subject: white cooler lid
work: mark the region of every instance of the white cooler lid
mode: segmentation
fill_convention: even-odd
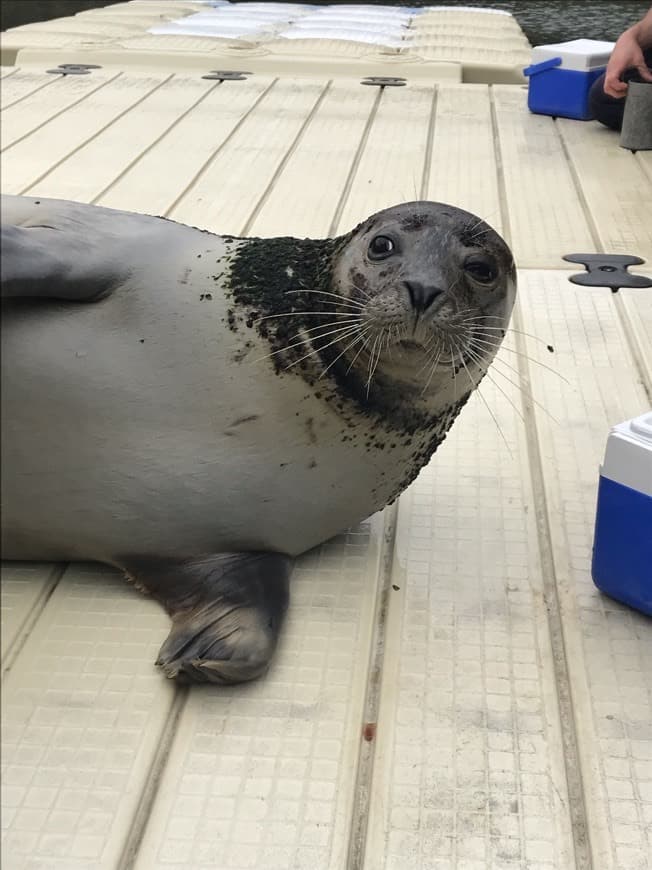
[[[558,68],[580,71],[588,71],[605,66],[616,43],[589,39],[577,39],[571,41],[534,47],[532,51],[532,65],[554,57],[562,57],[562,65]]]
[[[601,469],[602,476],[652,497],[652,411],[613,427],[607,441],[604,463]]]

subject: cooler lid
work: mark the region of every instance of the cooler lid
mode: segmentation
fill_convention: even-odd
[[[636,418],[620,423],[613,427],[608,437],[604,461],[601,471],[602,476],[652,497],[652,410]]]
[[[641,416],[630,421],[630,427],[633,433],[644,438],[652,442],[652,412]]]
[[[615,43],[611,42],[588,39],[578,39],[570,41],[534,47],[532,53],[532,65],[554,57],[561,57],[562,62],[559,68],[580,71],[589,71],[606,66]]]

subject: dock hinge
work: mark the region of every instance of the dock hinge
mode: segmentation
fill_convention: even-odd
[[[91,70],[97,69],[101,69],[100,65],[93,64],[71,63],[64,63],[66,64],[61,64],[56,68],[45,71],[50,74],[71,75],[83,75],[90,74]]]
[[[570,262],[583,264],[588,271],[572,275],[568,279],[573,283],[584,286],[599,287],[609,287],[615,293],[621,288],[645,288],[652,287],[652,279],[642,275],[629,274],[627,267],[631,265],[641,265],[646,261],[633,255],[617,254],[588,253],[563,255],[563,259]]]
[[[239,81],[244,80],[253,73],[246,71],[220,70],[212,70],[207,74],[203,75],[202,79],[225,81]]]
[[[398,87],[405,86],[407,82],[405,78],[398,77],[378,76],[369,76],[364,78],[361,82],[362,85],[385,87]]]

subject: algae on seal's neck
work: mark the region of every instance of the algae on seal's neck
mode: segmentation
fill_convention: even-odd
[[[230,288],[235,302],[257,312],[261,317],[294,311],[331,310],[335,300],[328,301],[329,297],[315,291],[329,292],[332,280],[332,262],[338,251],[349,239],[348,235],[332,239],[318,240],[284,237],[269,239],[256,238],[237,240],[238,244],[230,270]]]
[[[322,345],[328,343],[329,338],[320,343],[318,336],[329,330],[328,321],[339,319],[338,299],[333,290],[333,267],[339,252],[349,241],[350,234],[332,239],[318,240],[285,237],[270,239],[237,239],[231,258],[228,290],[235,305],[229,311],[229,326],[235,332],[244,326],[254,328],[270,347],[269,361],[278,375],[287,372],[293,376],[299,375],[312,384],[322,374],[324,361]]]

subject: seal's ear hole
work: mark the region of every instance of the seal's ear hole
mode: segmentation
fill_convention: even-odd
[[[376,235],[371,241],[368,248],[368,255],[370,260],[377,261],[383,260],[395,253],[396,249],[395,242],[389,236],[383,235]]]
[[[485,255],[474,255],[466,259],[463,267],[465,271],[476,281],[483,284],[489,284],[495,281],[498,274],[498,270],[494,261],[489,257]]]

